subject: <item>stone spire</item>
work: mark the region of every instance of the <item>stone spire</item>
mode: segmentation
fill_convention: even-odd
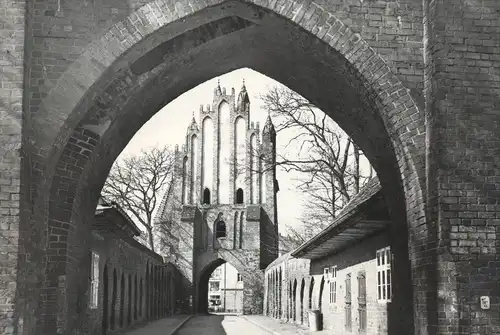
[[[192,121],[189,128],[190,128],[190,130],[198,131],[199,130],[198,127],[194,114],[194,112],[193,110],[192,117]]]
[[[219,96],[222,95],[222,91],[220,85],[220,79],[218,79],[217,86],[214,91],[215,95]]]
[[[268,116],[265,123],[263,130],[263,132],[266,132],[275,133],[275,128],[271,118],[270,113],[268,113]]]
[[[245,112],[247,108],[247,103],[249,106],[249,99],[244,79],[243,80],[242,86],[238,97],[238,103],[237,101],[239,111],[241,112]]]

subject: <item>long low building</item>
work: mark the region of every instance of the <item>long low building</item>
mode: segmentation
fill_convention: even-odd
[[[164,261],[163,257],[141,244],[136,238],[140,235],[140,231],[131,219],[117,204],[100,200],[95,213],[95,219],[92,226],[92,234],[90,259],[91,271],[88,294],[87,312],[89,319],[88,334],[98,335],[117,332],[152,320],[183,311],[183,297],[173,288],[181,285],[182,277],[176,267],[172,264]]]
[[[309,310],[319,310],[323,329],[328,329],[333,334],[387,334],[388,318],[387,308],[391,301],[391,262],[392,258],[388,238],[389,215],[378,179],[373,177],[360,192],[350,202],[330,225],[314,237],[290,253],[280,257],[267,267],[265,287],[265,315],[308,326]]]

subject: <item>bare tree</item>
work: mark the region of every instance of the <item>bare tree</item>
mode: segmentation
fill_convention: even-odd
[[[302,214],[303,229],[298,230],[290,227],[288,234],[291,238],[295,238],[297,243],[302,243],[330,224],[335,218],[339,210],[348,203],[353,195],[359,192],[359,188],[368,180],[369,176],[362,176],[360,172],[360,157],[363,153],[342,130],[334,123],[332,119],[300,95],[285,87],[274,87],[261,97],[264,107],[278,122],[275,126],[276,132],[286,132],[293,135],[285,147],[285,153],[277,154],[276,161],[276,166],[288,172],[295,172],[298,176],[298,188],[305,196],[307,202],[306,211]],[[287,153],[289,147],[293,149],[291,155]]]
[[[106,181],[102,191],[102,195],[109,200],[117,203],[135,219],[142,224],[148,233],[149,246],[154,252],[153,231],[153,214],[160,204],[163,195],[169,196],[170,191],[174,174],[175,154],[167,145],[161,148],[153,148],[146,151],[142,149],[141,153],[115,162]]]

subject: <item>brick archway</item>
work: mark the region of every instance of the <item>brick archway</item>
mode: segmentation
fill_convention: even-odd
[[[365,152],[379,174],[382,185],[387,192],[392,214],[401,224],[394,231],[407,231],[406,221],[412,228],[423,222],[423,200],[424,152],[422,144],[424,120],[408,91],[380,57],[362,39],[331,13],[310,1],[290,2],[279,8],[267,2],[226,1],[210,5],[186,1],[172,12],[164,1],[158,0],[142,7],[114,27],[100,39],[94,41],[73,65],[69,67],[43,101],[33,125],[33,137],[37,140],[32,145],[35,175],[31,221],[40,231],[40,251],[47,245],[47,254],[55,253],[61,256],[51,261],[41,260],[34,272],[22,278],[25,287],[37,277],[44,278],[46,294],[56,294],[61,275],[69,283],[61,298],[68,310],[66,332],[81,327],[84,322],[84,314],[76,302],[85,294],[82,281],[88,268],[81,260],[88,245],[85,226],[94,210],[98,196],[112,163],[136,131],[166,103],[187,90],[212,77],[240,67],[247,66],[276,79],[308,98],[335,119]],[[38,296],[23,298],[24,324],[31,328],[37,319],[28,317],[28,311],[35,310],[45,332],[53,332],[56,319],[41,315],[54,315],[54,306],[48,303],[37,308]],[[398,241],[400,248],[403,277],[409,268],[406,241]],[[48,241],[49,234],[64,236],[66,247]]]
[[[244,269],[240,267],[235,264],[229,263],[221,257],[212,261],[204,267],[200,272],[199,278],[197,280],[196,286],[197,294],[195,295],[198,300],[196,302],[196,307],[195,311],[198,313],[208,313],[208,295],[209,289],[208,287],[209,279],[214,270],[220,266],[226,263],[230,264],[241,274],[243,278],[243,282],[245,282],[245,273]]]

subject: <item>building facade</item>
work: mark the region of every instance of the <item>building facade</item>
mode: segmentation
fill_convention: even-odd
[[[390,224],[389,216],[377,178],[373,178],[351,201],[330,226],[292,252],[278,259],[266,269],[266,307],[265,314],[275,318],[308,326],[310,321],[309,310],[319,310],[322,328],[327,330],[332,334],[387,334],[393,319],[399,317],[396,311],[391,311],[393,259],[386,227]]]
[[[217,312],[240,313],[243,311],[243,280],[241,275],[230,263],[224,263],[214,270],[209,279],[208,290],[209,312]]]
[[[85,334],[100,335],[116,332],[169,315],[183,312],[183,305],[177,300],[175,287],[181,284],[182,280],[180,274],[172,264],[166,263],[160,255],[155,253],[135,239],[141,232],[129,217],[118,205],[106,202],[100,199],[92,227],[91,250],[89,255],[91,267],[88,291],[87,313],[89,320]],[[61,318],[59,323],[65,323]],[[59,325],[62,329],[64,324]]]
[[[175,175],[163,201],[155,226],[155,233],[160,252],[166,255],[191,282],[187,299],[195,311],[202,312],[208,310],[207,289],[210,275],[215,268],[227,261],[235,267],[245,283],[243,294],[244,313],[262,313],[262,286],[263,270],[278,256],[278,226],[276,204],[277,183],[275,166],[276,148],[276,132],[269,116],[262,130],[258,122],[254,124],[250,118],[250,101],[244,83],[237,97],[234,88],[229,93],[218,84],[214,91],[212,105],[200,106],[199,114],[200,126],[194,116],[187,130],[185,144],[176,149],[176,162]]]

